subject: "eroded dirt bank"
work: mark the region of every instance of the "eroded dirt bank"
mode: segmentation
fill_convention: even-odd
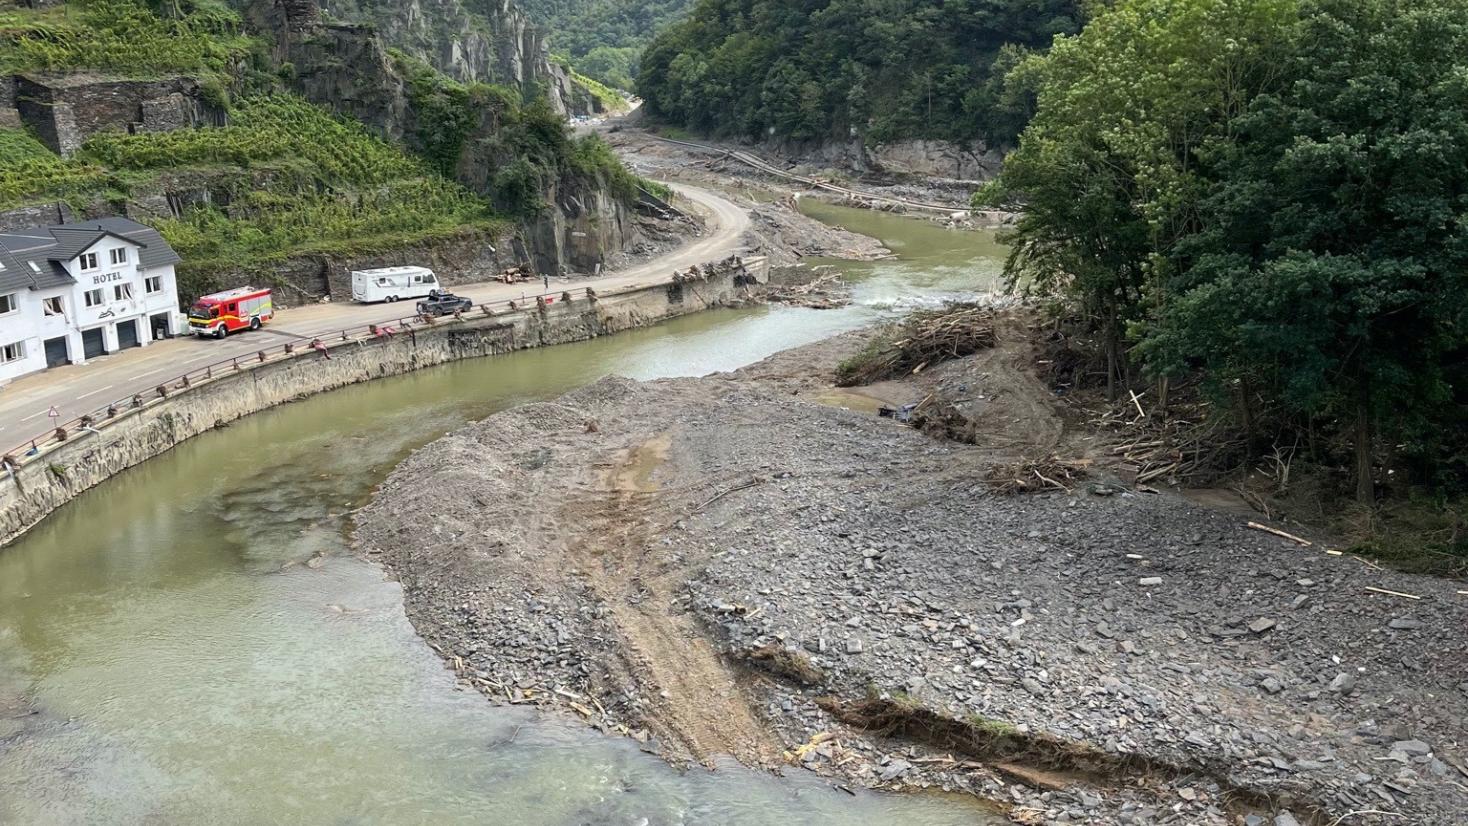
[[[868,397],[909,398],[923,388],[898,383],[855,395],[830,389],[832,365],[861,344],[859,334],[784,353],[731,375],[641,383],[611,378],[549,403],[525,405],[467,427],[411,455],[358,516],[359,545],[403,581],[410,619],[465,680],[496,702],[540,704],[646,741],[674,761],[705,761],[727,752],[752,765],[808,768],[847,783],[963,789],[999,801],[1022,823],[1468,823],[1468,601],[1457,583],[1384,571],[1246,528],[1244,518],[1201,508],[1172,495],[1140,495],[1103,484],[1066,493],[1000,496],[982,482],[989,466],[1037,450],[1083,454],[1087,435],[1066,428],[1029,372],[1025,348],[1008,345],[930,370],[921,381],[958,386],[980,424],[977,446],[938,441],[864,410]],[[1419,596],[1416,600],[1367,591],[1367,586]]]

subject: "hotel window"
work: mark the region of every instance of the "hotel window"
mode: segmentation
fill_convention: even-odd
[[[103,303],[103,291],[100,289],[95,289],[86,292],[84,297],[85,299],[85,306],[89,308],[99,306]]]
[[[80,256],[81,268],[84,271],[97,269],[99,265],[97,253],[86,253]]]
[[[118,284],[114,288],[114,296],[116,301],[122,301],[131,300],[133,297],[132,284]]]
[[[112,265],[121,265],[128,263],[128,252],[127,248],[115,248],[110,251],[110,261]]]
[[[62,298],[58,296],[43,299],[43,314],[46,316],[64,316],[64,307]]]
[[[17,342],[0,347],[0,363],[7,363],[17,361],[24,358],[24,347],[23,342]]]
[[[148,294],[155,294],[163,291],[162,276],[153,276],[145,279],[145,289]]]
[[[0,295],[0,315],[2,315],[14,312],[19,308],[15,294]]]

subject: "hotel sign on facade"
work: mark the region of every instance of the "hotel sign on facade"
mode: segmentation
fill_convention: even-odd
[[[66,364],[78,364],[128,347],[145,346],[155,339],[179,333],[177,292],[174,266],[180,259],[154,230],[125,218],[111,219],[0,233],[0,384],[31,372]]]

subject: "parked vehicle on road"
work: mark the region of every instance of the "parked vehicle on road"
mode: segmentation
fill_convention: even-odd
[[[434,290],[425,300],[418,302],[417,307],[419,315],[441,316],[451,314],[457,311],[466,311],[472,309],[473,303],[467,298],[445,291]]]
[[[351,272],[352,296],[355,301],[364,303],[393,302],[404,299],[425,297],[440,287],[434,272],[429,268],[414,266],[401,266]]]
[[[271,288],[244,287],[200,297],[188,312],[189,330],[194,334],[225,338],[229,333],[245,330],[257,330],[273,318],[273,299]]]

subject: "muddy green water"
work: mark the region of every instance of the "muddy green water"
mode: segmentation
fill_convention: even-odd
[[[528,400],[546,398],[613,372],[638,378],[701,374],[735,368],[777,351],[858,326],[897,308],[985,289],[999,267],[991,239],[886,216],[813,204],[811,213],[879,236],[903,258],[844,267],[859,281],[856,305],[827,312],[782,308],[711,312],[611,338],[453,365],[341,390],[263,413],[191,441],[84,495],[0,555],[0,824],[360,823],[611,824],[944,824],[997,822],[967,799],[933,795],[848,794],[801,770],[779,778],[730,765],[679,773],[622,738],[604,737],[558,717],[491,706],[475,693],[463,692],[406,621],[398,587],[348,551],[348,514],[408,451],[468,421]]]

